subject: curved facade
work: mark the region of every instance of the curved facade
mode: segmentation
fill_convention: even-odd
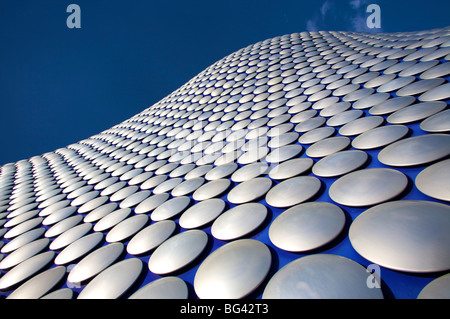
[[[272,38],[246,47],[218,61],[168,96],[124,122],[89,138],[45,154],[2,166],[0,170],[0,292],[3,297],[18,298],[386,298],[449,297],[450,230],[450,114],[448,108],[450,97],[450,27],[430,31],[375,34],[344,32],[304,32]]]

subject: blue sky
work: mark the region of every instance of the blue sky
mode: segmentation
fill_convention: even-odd
[[[409,31],[429,29],[450,25],[450,0],[407,1],[369,0],[307,0],[248,1],[243,0],[211,1],[180,1],[176,2],[139,0],[128,1],[118,0],[42,0],[38,1],[2,0],[0,4],[0,148],[0,165],[45,153],[89,137],[122,121],[150,106],[179,87],[214,62],[243,47],[271,37],[297,32],[317,30],[370,31],[365,25],[367,4],[374,3],[381,6],[382,32]],[[67,7],[72,2],[81,7],[81,29],[70,29],[66,27]]]

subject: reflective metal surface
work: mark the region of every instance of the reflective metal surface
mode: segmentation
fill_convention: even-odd
[[[217,197],[222,194],[228,189],[231,184],[231,182],[227,179],[218,179],[209,182],[203,185],[199,188],[193,193],[193,199],[197,201],[207,200],[212,198]]]
[[[367,282],[368,274],[365,268],[350,259],[340,256],[328,254],[317,254],[296,259],[282,268],[271,278],[264,291],[263,296],[264,299],[382,299],[383,297],[381,290],[376,288],[372,289],[368,287]]]
[[[242,298],[246,296],[259,286],[267,275],[272,261],[270,252],[266,245],[258,241],[251,239],[242,239],[230,243],[223,246],[216,250],[207,257],[200,266],[195,274],[194,285],[195,292],[201,299],[233,299]]]
[[[102,233],[95,232],[85,236],[79,239],[72,243],[61,251],[56,257],[54,261],[56,265],[62,265],[67,264],[83,256],[96,247],[104,237]]]
[[[450,39],[448,26],[440,29],[396,33],[329,31],[292,33],[264,40],[236,51],[213,64],[167,96],[130,118],[93,136],[47,153],[0,166],[0,299],[24,295],[38,286],[43,286],[29,296],[51,298],[107,296],[163,298],[262,297],[266,285],[294,297],[306,282],[291,290],[289,283],[268,285],[267,268],[272,276],[303,255],[310,257],[335,254],[366,265],[381,262],[396,270],[383,277],[383,289],[392,298],[417,298],[424,288],[448,270],[442,261],[446,258],[447,236],[440,233],[447,224],[441,215],[418,213],[412,218],[388,212],[367,215],[383,216],[374,228],[363,223],[365,212],[390,203],[430,202],[423,211],[435,211],[435,205],[449,209],[449,158],[450,153],[449,70]],[[319,262],[312,272],[322,273],[321,279],[309,283],[315,297],[331,296],[354,297],[350,290],[362,297],[368,292],[353,283],[362,280],[364,269],[346,264],[329,270]],[[51,269],[71,269],[85,259],[95,261],[80,285],[62,279],[55,286]],[[357,234],[371,243],[354,250],[347,229],[356,229],[362,225],[371,229]],[[148,270],[140,277],[142,266],[161,258],[157,273],[169,271],[173,277],[163,277]],[[135,257],[139,258],[141,265],[114,267]],[[192,232],[202,239],[182,240]],[[355,275],[347,278],[343,269],[354,269]],[[106,247],[120,247],[109,255]],[[411,215],[420,207],[411,204]],[[382,247],[383,240],[396,242]],[[371,275],[366,271],[367,280],[374,284]],[[104,287],[112,293],[103,295]]]
[[[149,219],[148,215],[134,215],[124,220],[118,224],[113,227],[108,233],[106,237],[106,241],[111,243],[125,240],[132,236],[145,226]]]
[[[436,163],[428,167],[422,171],[418,174],[415,180],[415,184],[418,189],[423,193],[433,198],[445,201],[450,201],[450,159],[448,159],[443,161]]]
[[[135,257],[130,259],[124,260],[117,263],[104,270],[91,281],[84,288],[78,296],[78,299],[116,299],[126,292],[129,288],[136,280],[140,274],[143,266],[141,261]]]
[[[47,251],[34,256],[30,258],[19,264],[10,270],[3,276],[0,279],[0,289],[6,289],[11,287],[25,280],[33,275],[44,267],[52,261],[54,257],[55,253],[51,251]]]
[[[434,280],[424,287],[421,291],[417,298],[420,299],[450,299],[450,274],[446,274]]]
[[[278,216],[272,223],[269,230],[269,236],[272,243],[281,249],[294,252],[307,251],[320,247],[333,240],[343,229],[345,222],[345,215],[339,207],[330,203],[322,202],[315,202],[301,204],[288,209]]]
[[[263,223],[267,216],[267,209],[265,206],[258,203],[248,203],[246,204],[238,205],[220,215],[213,223],[211,229],[211,234],[216,238],[222,240],[233,240],[244,236],[253,231]]]
[[[391,166],[410,166],[423,164],[438,160],[450,154],[450,136],[442,134],[432,134],[408,138],[397,142],[386,147],[379,153],[378,158],[381,163]]]
[[[66,272],[66,268],[63,266],[57,266],[41,273],[33,277],[24,283],[6,298],[9,299],[37,299],[41,297],[45,294],[51,289],[62,279]]]
[[[356,207],[362,207],[377,204],[394,198],[404,191],[408,184],[407,176],[397,170],[381,168],[373,168],[350,173],[340,178],[332,184],[329,190],[329,195],[332,200],[341,205]]]
[[[312,169],[313,174],[320,177],[335,177],[343,175],[355,170],[359,168],[366,163],[368,159],[368,155],[364,151],[354,150],[349,150],[336,153],[329,155],[323,158],[315,164]]]
[[[231,203],[236,204],[240,204],[252,201],[257,199],[265,195],[272,185],[272,181],[268,178],[260,177],[259,178],[255,178],[244,182],[235,186],[228,194],[227,198]]]
[[[321,181],[315,177],[309,176],[302,176],[288,179],[278,184],[271,189],[267,194],[265,199],[268,205],[275,207],[287,207],[295,205],[305,201],[317,194],[320,189],[321,185]]]
[[[117,259],[124,250],[124,245],[121,243],[113,243],[102,247],[92,252],[86,256],[75,265],[70,271],[67,280],[72,283],[81,283],[96,275],[108,267],[117,260]]]
[[[353,140],[352,145],[354,148],[362,150],[367,150],[379,148],[390,144],[404,137],[408,133],[409,129],[407,126],[401,125],[391,125],[389,126],[384,126],[375,128],[364,133],[358,136]]]
[[[43,238],[34,241],[23,246],[19,248],[10,254],[0,262],[0,270],[11,268],[15,266],[33,256],[37,254],[47,247],[49,243],[49,239]]]
[[[137,255],[145,253],[155,248],[171,236],[175,229],[176,225],[174,221],[170,220],[165,220],[151,224],[143,229],[133,236],[133,237],[129,242],[127,246],[127,252],[133,255]]]
[[[165,202],[156,208],[150,216],[153,221],[159,221],[171,218],[181,213],[190,203],[190,198],[186,196],[182,196],[173,198]]]
[[[89,232],[92,228],[92,224],[88,223],[83,223],[81,224],[73,227],[67,230],[54,239],[50,245],[49,249],[55,250],[59,250],[65,247],[76,240],[80,238]]]
[[[448,205],[426,201],[405,200],[391,202],[372,207],[357,217],[350,227],[349,238],[356,251],[365,258],[381,266],[396,270],[416,273],[445,271],[450,269],[450,253],[448,249],[450,242],[450,235],[447,230],[450,224],[450,209]]]
[[[206,233],[200,230],[190,230],[172,237],[163,243],[154,251],[149,260],[148,263],[149,270],[154,273],[159,275],[166,274],[176,271],[192,262],[197,257],[198,257],[205,248],[208,241],[208,237]]]
[[[151,282],[134,293],[129,299],[188,299],[188,289],[186,283],[181,279],[177,277],[165,277]]]
[[[198,203],[192,206],[185,211],[181,216],[179,220],[179,225],[184,228],[187,229],[197,228],[205,225],[209,223],[218,217],[223,211],[226,205],[226,203],[222,199],[212,198]]]

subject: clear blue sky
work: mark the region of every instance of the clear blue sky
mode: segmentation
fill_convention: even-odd
[[[37,1],[1,0],[0,6],[0,165],[48,152],[89,137],[126,119],[148,107],[173,91],[214,62],[243,47],[274,36],[317,29],[323,30],[364,31],[365,9],[369,3],[378,3],[382,9],[382,32],[409,31],[431,29],[450,25],[450,0],[407,1],[368,0],[271,0],[184,1],[114,0],[41,0]],[[71,2],[81,6],[81,29],[68,29],[66,8]]]

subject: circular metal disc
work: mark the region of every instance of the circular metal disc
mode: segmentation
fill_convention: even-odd
[[[433,101],[444,100],[450,98],[450,83],[446,83],[432,89],[426,92],[419,96],[419,100],[423,102]]]
[[[31,230],[19,236],[18,236],[7,243],[2,247],[0,252],[3,254],[10,253],[23,246],[37,239],[42,236],[43,233],[44,235],[45,229],[43,228],[36,228],[38,229]]]
[[[335,115],[329,119],[328,119],[326,125],[334,127],[338,126],[342,126],[361,117],[364,113],[360,110],[350,110]]]
[[[293,252],[308,251],[322,246],[330,242],[340,234],[345,224],[345,216],[342,210],[334,204],[323,202],[315,202],[301,204],[288,209],[277,217],[272,223],[269,230],[269,238],[274,245],[284,250]]]
[[[99,220],[103,217],[114,211],[118,206],[118,204],[116,203],[108,203],[98,207],[87,214],[83,219],[83,221],[87,223],[94,222],[98,221]]]
[[[135,209],[135,213],[138,214],[145,214],[150,212],[161,205],[162,204],[170,197],[170,195],[166,193],[161,193],[163,194],[159,194],[151,196],[140,203]]]
[[[448,105],[444,102],[425,102],[412,105],[395,112],[388,116],[387,122],[393,124],[403,124],[410,123],[422,120],[439,112],[444,110]]]
[[[299,140],[297,141],[301,144],[307,144],[305,145],[313,144],[319,141],[329,137],[333,135],[336,131],[335,128],[331,127],[320,127],[322,128],[317,128],[307,132],[300,136]]]
[[[296,259],[282,268],[271,278],[264,291],[262,298],[265,299],[382,299],[383,295],[381,289],[369,288],[367,284],[368,274],[365,268],[353,261],[347,258],[335,255],[325,254],[317,254]]]
[[[213,198],[198,203],[187,209],[181,216],[179,220],[180,226],[186,229],[190,229],[200,227],[205,225],[217,218],[223,211],[225,207],[226,203],[221,199]]]
[[[95,276],[115,262],[122,253],[124,249],[124,245],[121,243],[113,243],[102,247],[92,252],[86,256],[71,269],[69,274],[67,280],[72,283],[76,283],[80,284],[85,281]]]
[[[260,285],[267,275],[271,265],[271,253],[267,246],[257,240],[249,239],[244,239],[231,242],[217,249],[206,258],[197,270],[194,280],[194,288],[198,297],[202,299],[232,299],[243,298],[252,292]]]
[[[376,105],[380,104],[384,102],[390,98],[390,94],[386,93],[376,93],[374,94],[363,98],[355,102],[352,107],[355,109],[365,109],[370,108]]]
[[[261,197],[265,195],[272,185],[272,180],[268,178],[262,177],[258,177],[260,178],[255,178],[244,182],[235,186],[228,194],[227,198],[231,203],[236,204],[240,204],[256,200]]]
[[[188,288],[185,282],[181,279],[177,277],[164,277],[151,282],[138,290],[132,295],[131,295],[129,299],[188,299]]]
[[[67,264],[81,257],[86,254],[97,246],[101,241],[104,237],[102,233],[96,232],[85,236],[79,239],[72,243],[61,251],[56,257],[54,263],[57,265],[62,265]]]
[[[94,227],[94,231],[99,232],[107,230],[113,227],[129,216],[131,212],[131,208],[123,208],[125,209],[120,209],[113,212],[107,215],[102,218],[96,223]]]
[[[446,110],[441,112],[440,112],[428,118],[421,123],[420,126],[421,129],[427,132],[434,133],[446,132],[450,131],[450,110]]]
[[[154,221],[158,221],[168,219],[173,217],[177,215],[183,211],[190,203],[191,199],[186,196],[181,196],[179,197],[173,198],[165,202],[156,208],[151,215],[151,219]]]
[[[404,166],[411,166],[423,164],[438,160],[450,154],[450,136],[443,134],[429,134],[405,139],[394,143],[386,147],[379,153],[378,158],[380,162],[386,165],[403,167]]]
[[[323,158],[315,164],[312,169],[313,174],[320,177],[335,177],[343,175],[355,170],[359,168],[367,162],[368,156],[366,152],[357,150],[351,150],[347,151],[344,151],[332,154]]]
[[[12,292],[6,299],[37,299],[41,297],[45,294],[51,289],[62,279],[66,272],[66,268],[63,266],[58,266],[47,270],[37,275],[30,279]]]
[[[45,237],[52,238],[50,237],[55,237],[60,235],[66,231],[74,227],[79,224],[82,220],[84,216],[76,214],[78,215],[76,215],[72,216],[61,221],[54,225],[49,229],[45,232]]]
[[[329,195],[332,200],[341,205],[357,207],[367,206],[377,204],[394,198],[404,191],[408,184],[408,179],[404,174],[396,170],[381,168],[373,168],[353,172],[343,176],[333,183],[329,190]]]
[[[155,248],[171,236],[175,229],[176,225],[174,221],[170,220],[164,220],[150,225],[138,232],[129,242],[127,246],[127,252],[133,255],[137,255],[145,253]]]
[[[126,292],[139,276],[143,267],[142,261],[137,258],[130,258],[117,263],[104,270],[91,281],[84,288],[78,296],[78,299],[114,299],[118,298]]]
[[[54,224],[70,216],[76,212],[77,208],[75,207],[70,206],[65,208],[64,208],[57,211],[51,214],[45,218],[41,223],[45,226],[49,226]]]
[[[384,93],[395,91],[400,89],[407,85],[411,84],[414,80],[415,82],[415,77],[413,76],[410,76],[406,77],[400,77],[386,83],[377,88],[377,92]]]
[[[208,241],[208,237],[206,233],[200,230],[189,230],[172,237],[163,243],[154,251],[149,260],[148,263],[149,270],[154,273],[159,275],[171,273],[184,267],[196,259],[206,247]]]
[[[348,137],[342,136],[338,136],[336,137],[331,137],[317,142],[309,147],[306,151],[306,155],[310,157],[317,158],[325,157],[329,155],[343,150],[350,145],[351,141]]]
[[[424,287],[418,296],[418,299],[450,299],[450,274],[446,274],[434,280]]]
[[[339,129],[339,134],[345,136],[355,136],[361,134],[377,127],[383,124],[384,118],[380,116],[371,116],[369,117],[365,117],[354,120],[346,124]]]
[[[235,172],[238,167],[239,166],[235,163],[227,163],[229,164],[225,164],[218,166],[217,166],[211,170],[205,175],[205,179],[211,181],[209,180],[214,180],[228,177],[229,176]]]
[[[52,261],[55,255],[54,251],[47,251],[32,257],[19,264],[10,270],[0,278],[0,289],[4,290],[9,288],[25,280],[33,275],[44,267]]]
[[[446,201],[450,201],[450,159],[442,161],[428,167],[418,174],[416,178],[415,183],[416,187],[423,193],[429,196],[437,199]]]
[[[318,193],[321,187],[321,181],[315,177],[309,176],[302,176],[288,179],[282,182],[271,189],[267,194],[265,199],[268,205],[275,207],[287,207],[299,204],[309,199]]]
[[[72,299],[73,295],[73,290],[69,288],[61,288],[63,289],[56,290],[40,298],[43,299],[58,299],[56,300],[63,299]]]
[[[261,175],[263,175],[267,173],[269,166],[265,163],[254,163],[247,165],[243,166],[234,172],[231,177],[231,180],[235,182],[243,182],[257,177]]]
[[[132,194],[132,195],[126,197],[120,204],[120,208],[124,208],[133,207],[137,205],[144,200],[149,197],[151,192],[147,190],[143,190],[145,191],[140,191]]]
[[[193,178],[185,181],[179,184],[172,190],[171,195],[174,196],[183,196],[188,195],[192,193],[202,185],[205,181],[205,179],[201,177],[197,177],[199,178]]]
[[[448,248],[450,244],[450,234],[448,230],[450,226],[450,209],[447,205],[427,201],[406,200],[386,203],[370,208],[355,219],[350,227],[349,236],[352,245],[361,256],[383,267],[401,271],[422,273],[427,272],[436,272],[450,269],[450,252]]]
[[[0,269],[4,270],[5,269],[9,269],[13,267],[44,250],[49,245],[49,239],[45,238],[40,239],[36,240],[25,245],[19,248],[4,258],[0,263]]]
[[[90,223],[83,223],[79,225],[78,225],[67,230],[63,233],[53,240],[49,248],[53,250],[59,250],[65,247],[88,233],[92,228],[92,224]]]
[[[128,218],[119,223],[112,228],[108,233],[106,237],[106,241],[111,243],[116,242],[122,241],[132,236],[136,233],[142,228],[143,228],[148,221],[149,217],[146,215],[140,214],[142,215],[135,215]]]
[[[420,94],[425,92],[444,83],[446,81],[443,79],[429,79],[427,80],[423,80],[412,83],[404,87],[398,91],[396,93],[397,96],[410,96]]]
[[[24,222],[16,226],[15,226],[6,232],[3,236],[3,237],[7,239],[11,239],[24,233],[42,224],[43,218],[41,217],[38,217],[31,219]]]
[[[209,182],[203,185],[196,190],[192,195],[194,200],[199,201],[210,199],[218,196],[222,194],[228,189],[231,184],[231,181],[227,179],[218,179]]]
[[[401,125],[392,125],[388,126],[384,126],[375,128],[364,133],[358,136],[353,140],[352,145],[354,148],[362,150],[368,150],[377,148],[385,146],[394,142],[404,137],[408,133],[409,129],[407,126]]]
[[[314,163],[312,159],[308,158],[295,158],[297,159],[292,159],[284,162],[278,165],[271,169],[269,173],[269,178],[277,180],[282,180],[290,178],[301,174],[307,171],[311,168]]]
[[[242,237],[253,231],[263,223],[267,216],[267,209],[264,205],[257,203],[249,203],[236,206],[220,215],[214,222],[211,228],[211,232],[214,237],[221,240],[230,240]]]
[[[303,148],[301,145],[295,144],[293,145],[289,145],[278,148],[273,149],[266,157],[266,161],[270,163],[280,163],[290,159],[297,156],[298,155],[302,152]]]
[[[390,99],[382,103],[376,105],[372,107],[368,112],[372,115],[386,115],[392,113],[410,105],[416,101],[415,97],[408,96],[404,96],[402,97],[398,97]]]

